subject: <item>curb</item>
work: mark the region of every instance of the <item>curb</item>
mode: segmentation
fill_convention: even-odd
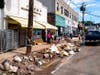
[[[44,69],[45,69],[51,66],[62,59],[58,58],[57,59],[53,59],[53,61],[50,61],[48,65],[41,67]]]
[[[58,70],[66,63],[68,63],[68,61],[75,55],[70,55],[72,56],[66,57],[63,59],[62,59],[61,63],[58,67],[57,66],[55,70],[50,73],[53,74]]]

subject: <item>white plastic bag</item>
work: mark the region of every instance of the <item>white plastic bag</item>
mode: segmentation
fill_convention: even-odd
[[[50,49],[51,49],[51,53],[55,53],[53,52],[57,53],[60,53],[58,49],[55,44],[53,44]]]

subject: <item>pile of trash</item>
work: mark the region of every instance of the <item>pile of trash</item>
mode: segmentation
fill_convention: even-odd
[[[35,73],[35,71],[40,71],[44,68],[42,67],[49,64],[49,63],[57,58],[62,58],[67,56],[67,57],[71,55],[75,54],[75,52],[79,52],[80,51],[80,47],[76,45],[73,43],[69,43],[64,41],[64,42],[57,44],[52,44],[50,48],[47,48],[38,52],[31,52],[33,53],[29,56],[23,55],[16,55],[12,58],[14,59],[12,60],[7,59],[3,61],[0,65],[0,71],[1,75],[34,75]]]

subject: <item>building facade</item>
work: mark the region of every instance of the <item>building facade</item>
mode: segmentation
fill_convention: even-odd
[[[4,20],[4,25],[0,25],[1,29],[0,27],[0,32],[2,28],[5,31],[3,32],[8,32],[4,34],[7,34],[5,38],[6,40],[8,41],[5,41],[9,43],[6,43],[6,47],[5,48],[9,49],[16,48],[14,47],[10,47],[13,46],[14,46],[14,42],[15,43],[16,43],[15,45],[17,45],[16,47],[17,47],[21,46],[25,46],[27,43],[26,38],[27,40],[27,35],[28,19],[28,14],[29,4],[29,0],[5,0],[5,6],[3,10],[3,14],[5,15],[2,17],[4,18],[0,18],[0,22],[1,20],[2,19]],[[43,22],[47,23],[47,8],[44,6],[43,5],[40,1],[36,0],[34,0],[34,10],[33,17],[34,21],[33,22],[33,31],[34,37],[33,35],[33,40],[36,39],[42,38],[42,30],[45,31],[45,26],[44,26],[41,24],[37,22]],[[1,31],[0,34],[1,36]],[[2,14],[1,12],[0,14]]]
[[[4,9],[5,17],[8,16],[15,16],[24,18],[28,19],[28,11],[29,5],[27,4],[29,4],[28,0],[23,0],[25,1],[21,0],[13,0],[15,1],[11,0],[5,0],[5,8]],[[46,7],[42,5],[42,3],[37,0],[34,0],[34,11],[33,15],[34,13],[34,18],[33,19],[37,21],[42,21],[47,22],[47,8]]]
[[[79,16],[77,12],[76,12],[68,5],[62,0],[38,0],[40,1],[44,4],[43,5],[47,7],[48,15],[48,22],[58,27],[58,35],[65,33],[70,33],[72,30],[74,33],[74,30],[75,32],[78,27],[78,16]]]

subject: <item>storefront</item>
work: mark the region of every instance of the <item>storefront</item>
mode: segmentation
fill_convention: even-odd
[[[54,15],[56,16],[55,24],[58,28],[58,33],[59,37],[60,35],[64,34],[65,22],[65,18],[62,17],[58,15]]]
[[[20,46],[24,46],[28,43],[26,41],[27,37],[27,33],[28,21],[28,16],[29,12],[28,14],[29,7],[28,2],[29,4],[29,0],[16,0],[18,1],[13,0],[7,1],[9,0],[5,0],[4,15],[5,19],[4,20],[4,26],[5,30],[10,30],[11,30],[12,33],[10,33],[10,31],[9,32],[9,36],[7,37],[8,41],[10,38],[9,45],[10,45],[11,37],[13,38],[18,38],[14,40],[12,38],[12,41],[16,42],[17,40],[18,47]],[[33,38],[32,38],[33,40],[38,39],[42,37],[41,35],[44,30],[45,32],[45,30],[47,26],[46,27],[41,24],[35,21],[43,22],[41,21],[46,22],[47,22],[47,9],[40,1],[36,0],[34,2],[34,10],[33,14],[34,12],[33,18],[34,16],[33,21],[34,19],[33,24]],[[12,47],[13,45],[13,44],[11,45]],[[11,34],[11,36],[10,35]]]
[[[68,21],[69,20],[65,19],[65,24],[64,33],[67,34],[68,34],[68,29],[69,31],[68,25]]]
[[[45,30],[42,30],[42,38],[45,42],[47,39],[47,34],[48,32],[53,33],[54,33],[59,29],[57,27],[46,22],[37,22],[39,23],[45,27]]]
[[[27,33],[28,21],[26,18],[24,18],[13,16],[8,16],[6,17],[7,23],[8,23],[10,27],[7,29],[12,29],[12,30],[16,28],[19,32],[18,31],[19,35],[18,34],[19,41],[19,46],[25,46],[27,42],[26,41],[27,37]],[[57,30],[57,27],[54,26],[50,24],[45,22],[41,22],[33,21],[33,35],[32,39],[33,41],[37,39],[42,39],[40,38],[44,39],[45,38],[46,39],[48,29],[49,30],[53,30],[51,31]]]
[[[25,46],[27,42],[26,43],[27,35],[27,30],[28,24],[28,20],[24,18],[13,16],[7,16],[6,20],[7,20],[8,25],[8,29],[15,30],[15,29],[18,30],[19,35],[16,37],[20,38],[18,40],[19,46]],[[38,23],[34,21],[33,22],[33,36],[34,34],[33,40],[41,38],[41,31],[45,29],[45,27]]]

